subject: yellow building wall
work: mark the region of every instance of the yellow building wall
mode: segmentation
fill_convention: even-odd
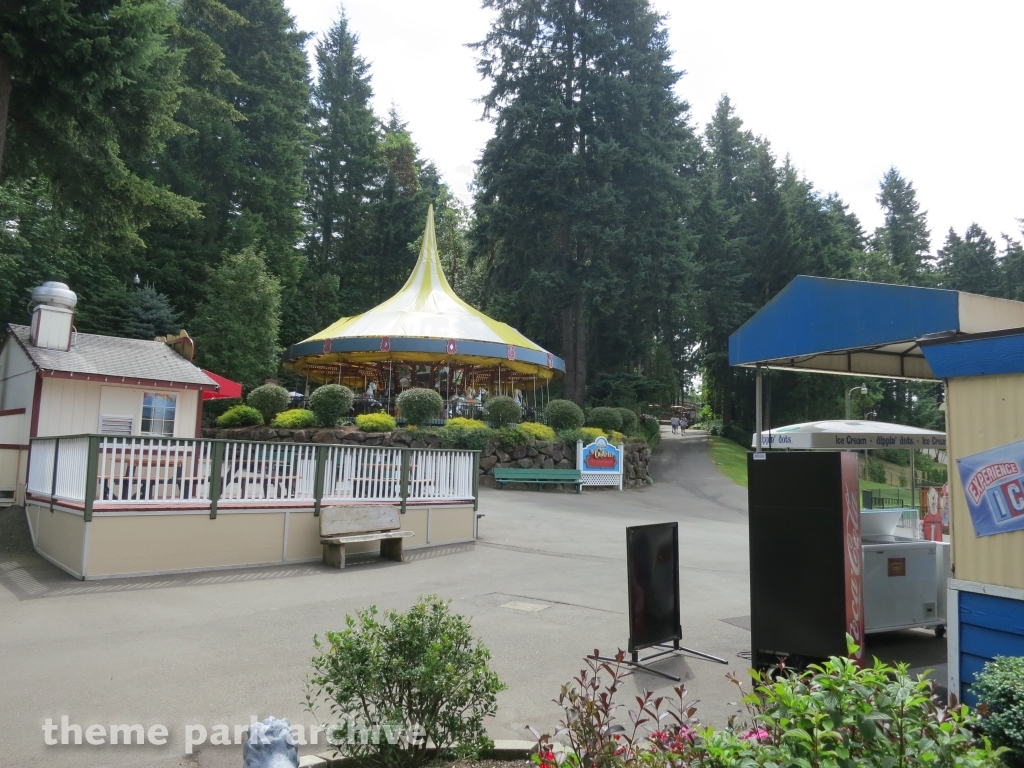
[[[1020,589],[1024,589],[1024,530],[976,538],[956,464],[957,459],[1024,439],[1024,373],[951,379],[947,382],[947,437],[948,443],[952,554],[955,578]]]
[[[200,392],[196,390],[168,389],[115,385],[101,382],[59,378],[44,378],[41,397],[38,433],[40,437],[60,435],[94,434],[99,431],[100,414],[132,415],[134,419],[134,434],[141,435],[141,426],[143,393],[149,391],[176,395],[175,437],[186,438],[196,437],[196,418]]]
[[[84,539],[86,532],[86,525],[82,516],[56,508],[51,512],[48,505],[44,506],[29,501],[26,508],[36,550],[49,558],[78,578],[82,577],[82,562]]]

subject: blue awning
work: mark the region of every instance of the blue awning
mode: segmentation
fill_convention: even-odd
[[[799,276],[729,337],[729,364],[737,366],[763,365],[768,367],[887,378],[938,379],[917,341],[932,334],[978,333],[1024,326],[1024,303],[947,290],[815,277]]]
[[[1004,332],[998,334],[935,340],[922,346],[925,357],[937,378],[948,378],[1019,373],[1024,373],[1024,328],[1016,331]]]

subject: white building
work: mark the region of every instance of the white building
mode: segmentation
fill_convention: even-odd
[[[0,504],[24,503],[30,438],[97,434],[190,438],[201,435],[202,391],[217,389],[216,383],[163,342],[76,333],[73,327],[75,296],[63,283],[47,283],[32,293],[39,303],[34,309],[31,326],[8,325],[0,349]]]

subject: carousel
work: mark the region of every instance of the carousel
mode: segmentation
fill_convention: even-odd
[[[407,388],[434,388],[446,403],[444,417],[478,417],[486,397],[505,394],[519,402],[527,419],[549,399],[549,382],[565,370],[563,360],[535,344],[510,325],[491,319],[459,298],[447,282],[438,256],[432,205],[428,212],[422,247],[413,272],[401,290],[388,300],[362,314],[340,319],[319,333],[290,347],[283,357],[284,368],[306,378],[307,382],[344,384],[358,393],[353,409],[358,413],[386,410],[395,414],[395,397]]]

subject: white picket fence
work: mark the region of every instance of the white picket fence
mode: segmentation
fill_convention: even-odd
[[[279,443],[225,442],[220,456],[218,506],[258,502],[264,505],[316,503],[318,448],[323,454],[323,480],[320,503],[360,501],[397,504],[403,500],[403,457],[406,464],[404,497],[407,502],[451,502],[474,500],[478,458],[473,451]],[[114,507],[144,504],[170,507],[211,504],[212,474],[218,462],[216,441],[102,436],[94,440],[97,449],[94,504]],[[33,494],[84,503],[86,498],[90,437],[33,439],[31,447],[28,491]],[[57,484],[53,484],[55,451]]]

